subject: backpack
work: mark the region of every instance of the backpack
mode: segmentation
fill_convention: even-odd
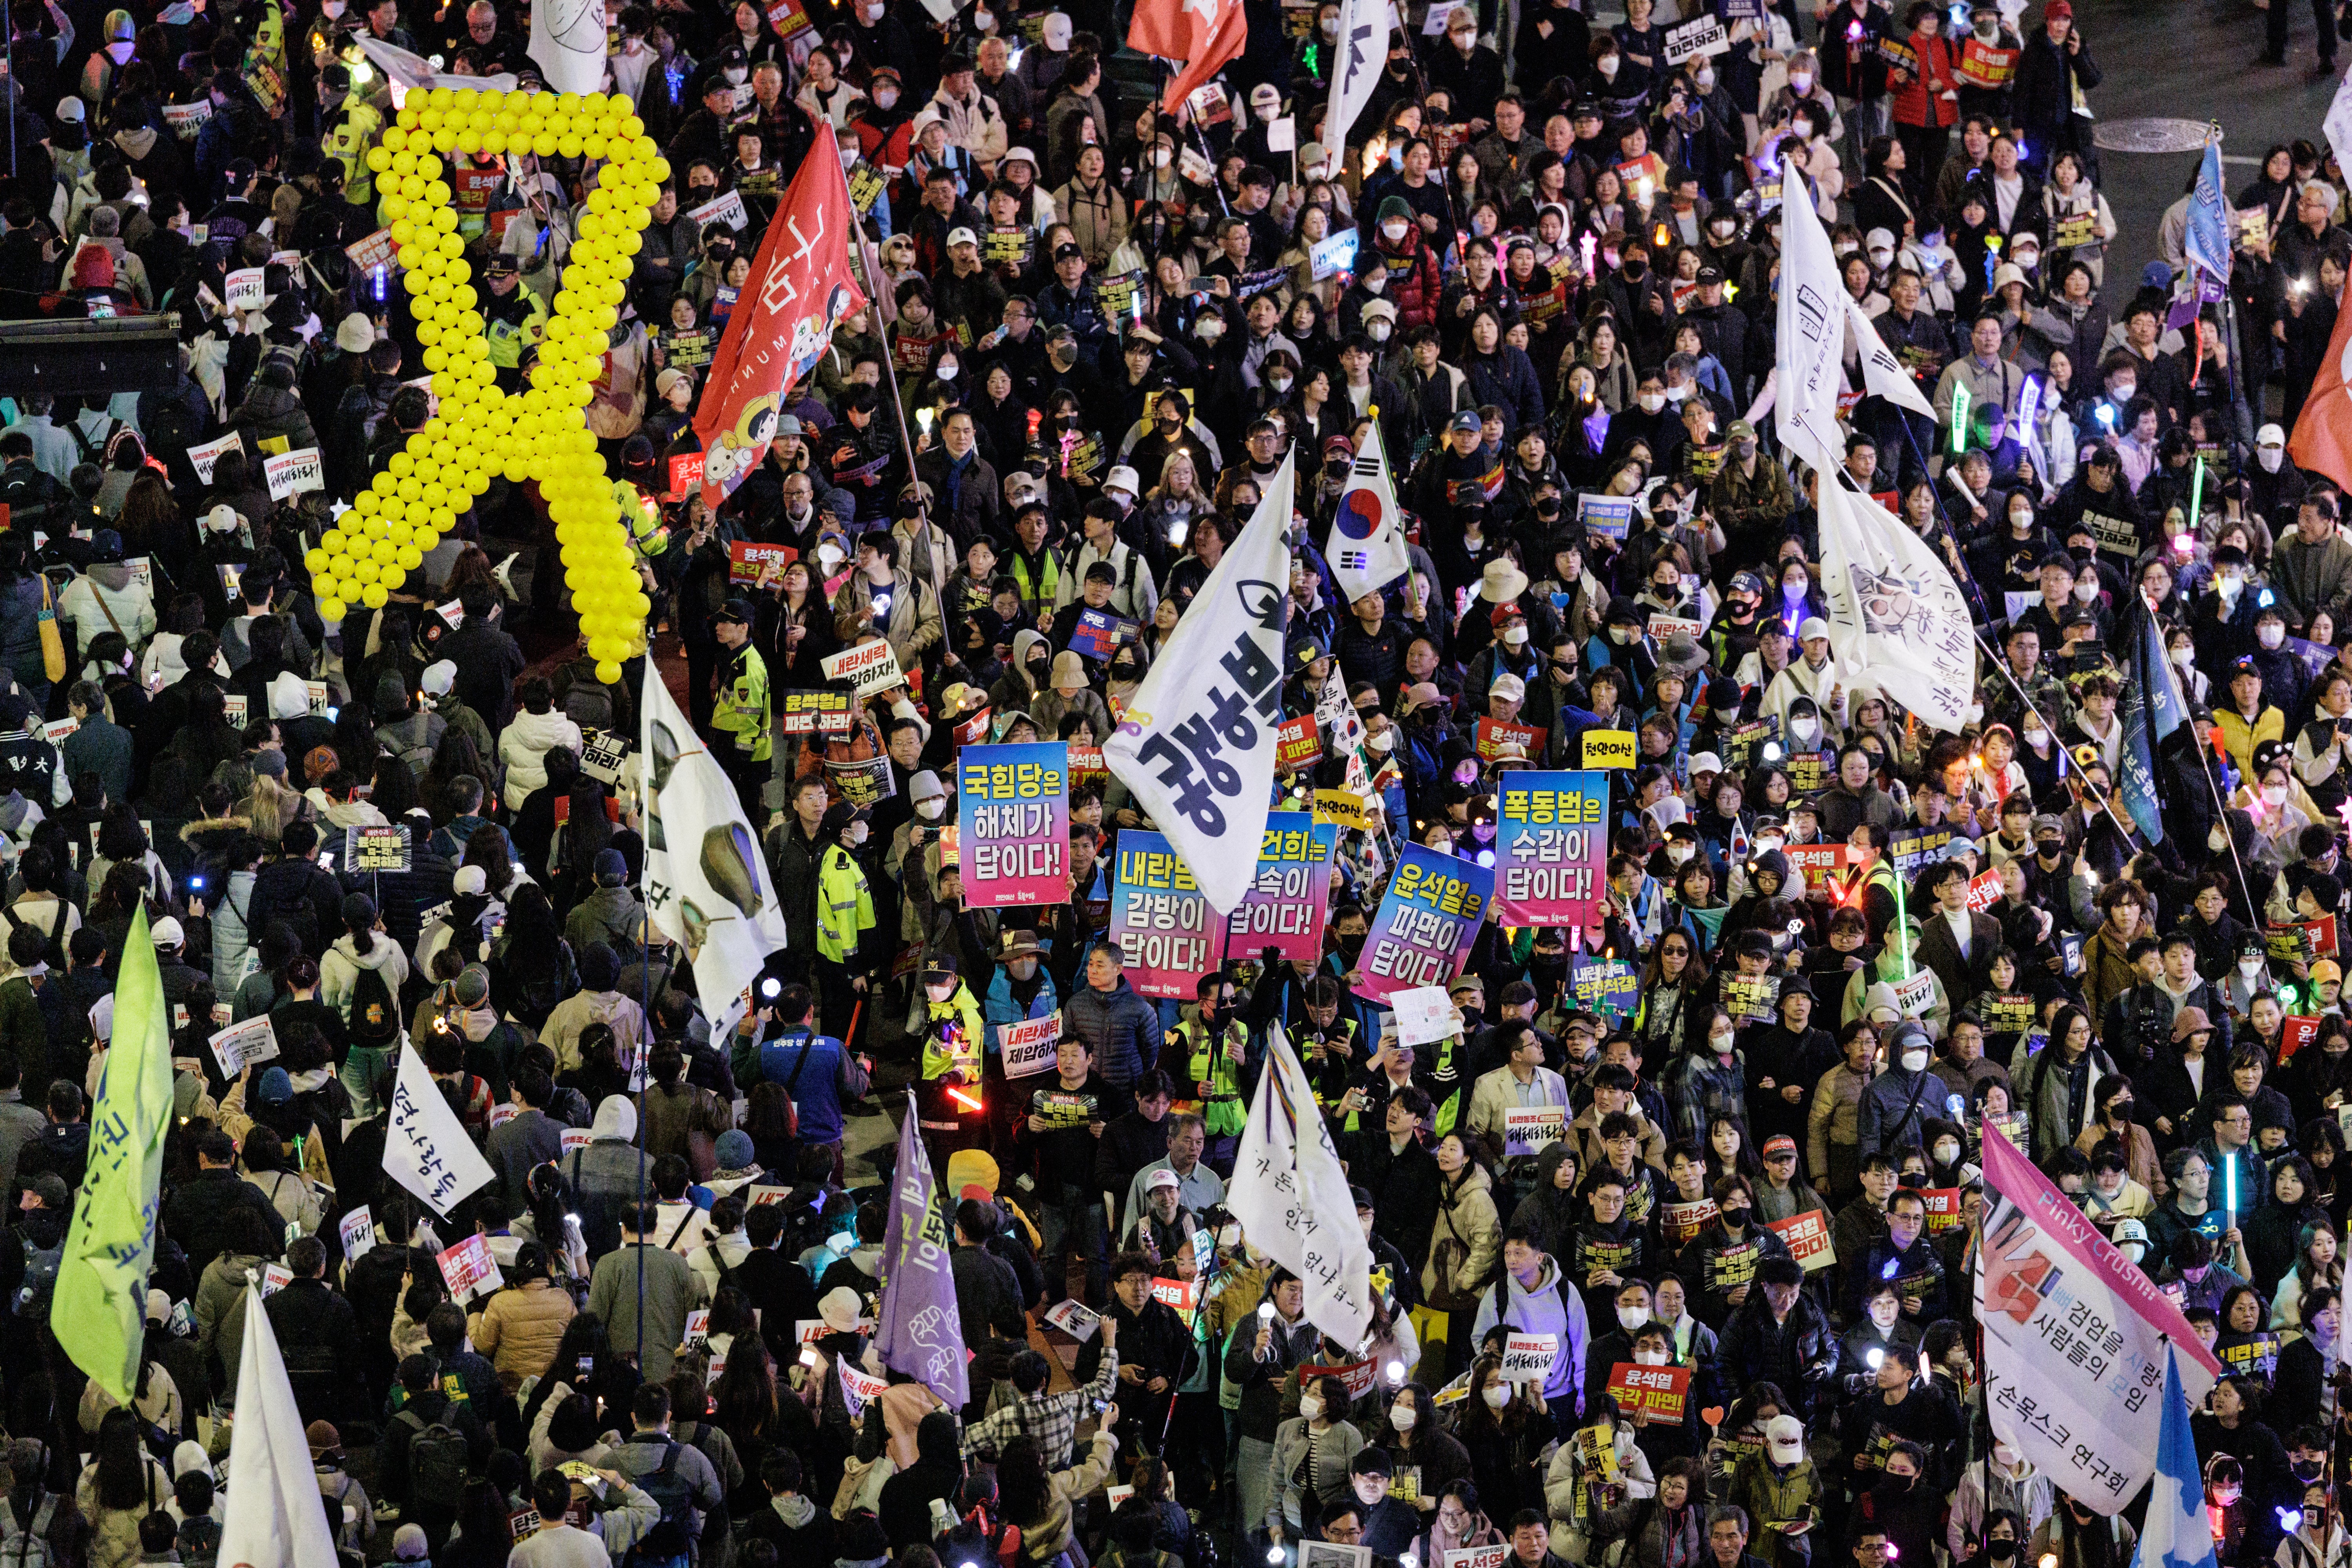
[[[591,676],[583,679],[574,668],[568,667],[558,672],[567,682],[562,700],[562,712],[584,731],[611,731],[615,716],[614,703],[609,690]]]
[[[691,1548],[692,1492],[688,1484],[677,1468],[681,1445],[672,1438],[664,1437],[665,1454],[656,1469],[635,1478],[636,1484],[660,1506],[660,1517],[628,1552],[625,1562],[632,1568],[686,1558]]]
[[[56,1281],[61,1267],[65,1238],[61,1237],[57,1246],[37,1249],[29,1237],[19,1237],[24,1255],[24,1276],[14,1308],[17,1317],[41,1321],[47,1321]]]
[[[0,1538],[0,1568],[47,1568],[53,1560],[48,1542],[58,1504],[58,1493],[39,1493],[40,1500],[28,1528],[16,1521],[12,1502],[0,1499],[0,1510],[6,1512],[5,1538]]]
[[[409,1426],[414,1433],[408,1448],[408,1500],[449,1498],[462,1495],[467,1480],[468,1451],[466,1438],[457,1429],[443,1422],[427,1423],[412,1408],[404,1408],[394,1418]]]
[[[53,972],[62,973],[66,969],[65,955],[61,939],[68,909],[68,901],[61,896],[57,899],[58,907],[55,918],[46,936],[44,958]],[[16,914],[14,904],[0,904],[0,920],[5,920],[12,932],[26,924]]]
[[[353,1044],[389,1050],[399,1042],[400,1020],[397,1004],[379,970],[363,964],[359,967],[349,1005],[348,1031]]]

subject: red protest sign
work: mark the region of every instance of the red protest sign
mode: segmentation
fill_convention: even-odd
[[[1827,1215],[1820,1211],[1808,1211],[1784,1220],[1768,1223],[1768,1227],[1780,1236],[1789,1247],[1793,1258],[1809,1272],[1830,1267],[1837,1261],[1828,1228]]]
[[[1068,750],[1068,772],[1071,786],[1090,785],[1099,788],[1107,784],[1109,776],[1106,760],[1101,748],[1073,745]]]
[[[1538,758],[1542,749],[1542,736],[1533,726],[1486,717],[1476,721],[1474,744],[1481,760],[1491,761],[1502,755],[1507,745],[1517,743],[1520,754],[1530,760]]]
[[[1300,715],[1283,723],[1276,731],[1276,769],[1292,770],[1311,766],[1321,758],[1322,749],[1316,719],[1311,715]]]
[[[1783,851],[1793,869],[1801,873],[1808,892],[1826,888],[1833,877],[1844,868],[1847,857],[1846,847],[1843,844],[1785,846]]]
[[[1967,908],[1970,913],[1981,913],[1990,909],[2002,896],[2000,871],[1996,868],[1980,873],[1970,880],[1968,885]]]
[[[1693,1369],[1686,1366],[1654,1366],[1620,1363],[1613,1365],[1607,1384],[1607,1392],[1628,1415],[1645,1410],[1650,1418],[1675,1422],[1683,1421]]]
[[[1956,1227],[1962,1222],[1961,1193],[1958,1187],[1920,1189],[1926,1210],[1926,1229],[1930,1234],[1941,1233]]]
[[[1299,1384],[1303,1387],[1322,1377],[1338,1376],[1344,1382],[1351,1399],[1360,1398],[1371,1391],[1375,1382],[1376,1365],[1374,1360],[1367,1359],[1343,1365],[1323,1365],[1303,1366],[1298,1369]]]
[[[2283,1064],[2292,1058],[2297,1051],[2315,1038],[2320,1021],[2316,1016],[2288,1016],[2283,1020],[2278,1061]]]
[[[675,496],[683,494],[702,481],[706,455],[703,451],[674,455],[668,458],[666,493]]]
[[[730,583],[740,584],[756,582],[764,567],[772,563],[780,568],[798,559],[798,552],[795,547],[749,541],[733,541],[728,546],[730,565]]]

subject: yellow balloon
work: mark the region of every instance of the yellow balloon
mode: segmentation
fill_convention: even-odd
[[[381,609],[388,600],[387,589],[380,583],[367,584],[362,591],[362,602],[369,609]]]
[[[326,597],[319,600],[316,606],[322,620],[327,623],[338,623],[345,617],[346,606],[342,600],[336,597]]]

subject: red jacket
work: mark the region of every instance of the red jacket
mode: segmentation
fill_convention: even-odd
[[[1928,128],[1947,128],[1958,121],[1958,102],[1941,96],[1946,90],[1957,90],[1956,55],[1949,41],[1940,35],[1929,39],[1914,34],[1901,42],[1917,57],[1918,69],[1915,72],[1895,68],[1889,72],[1893,118],[1895,124]]]
[[[1400,331],[1434,323],[1443,287],[1437,259],[1416,226],[1409,229],[1401,246],[1392,249],[1385,237],[1375,237],[1375,251],[1387,269],[1389,280],[1381,297],[1395,305],[1398,312],[1397,326]]]

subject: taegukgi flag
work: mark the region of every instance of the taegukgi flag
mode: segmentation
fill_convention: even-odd
[[[2156,1470],[2164,1425],[2168,1346],[2179,1352],[2177,1378],[2189,1403],[2200,1403],[2220,1373],[2220,1364],[2192,1334],[2178,1305],[2114,1246],[1996,1127],[1986,1126],[1983,1140],[1985,1208],[1975,1279],[1976,1314],[1983,1331],[1985,1406],[1994,1436],[2018,1449],[2061,1490],[2110,1517],[2132,1500]]]

